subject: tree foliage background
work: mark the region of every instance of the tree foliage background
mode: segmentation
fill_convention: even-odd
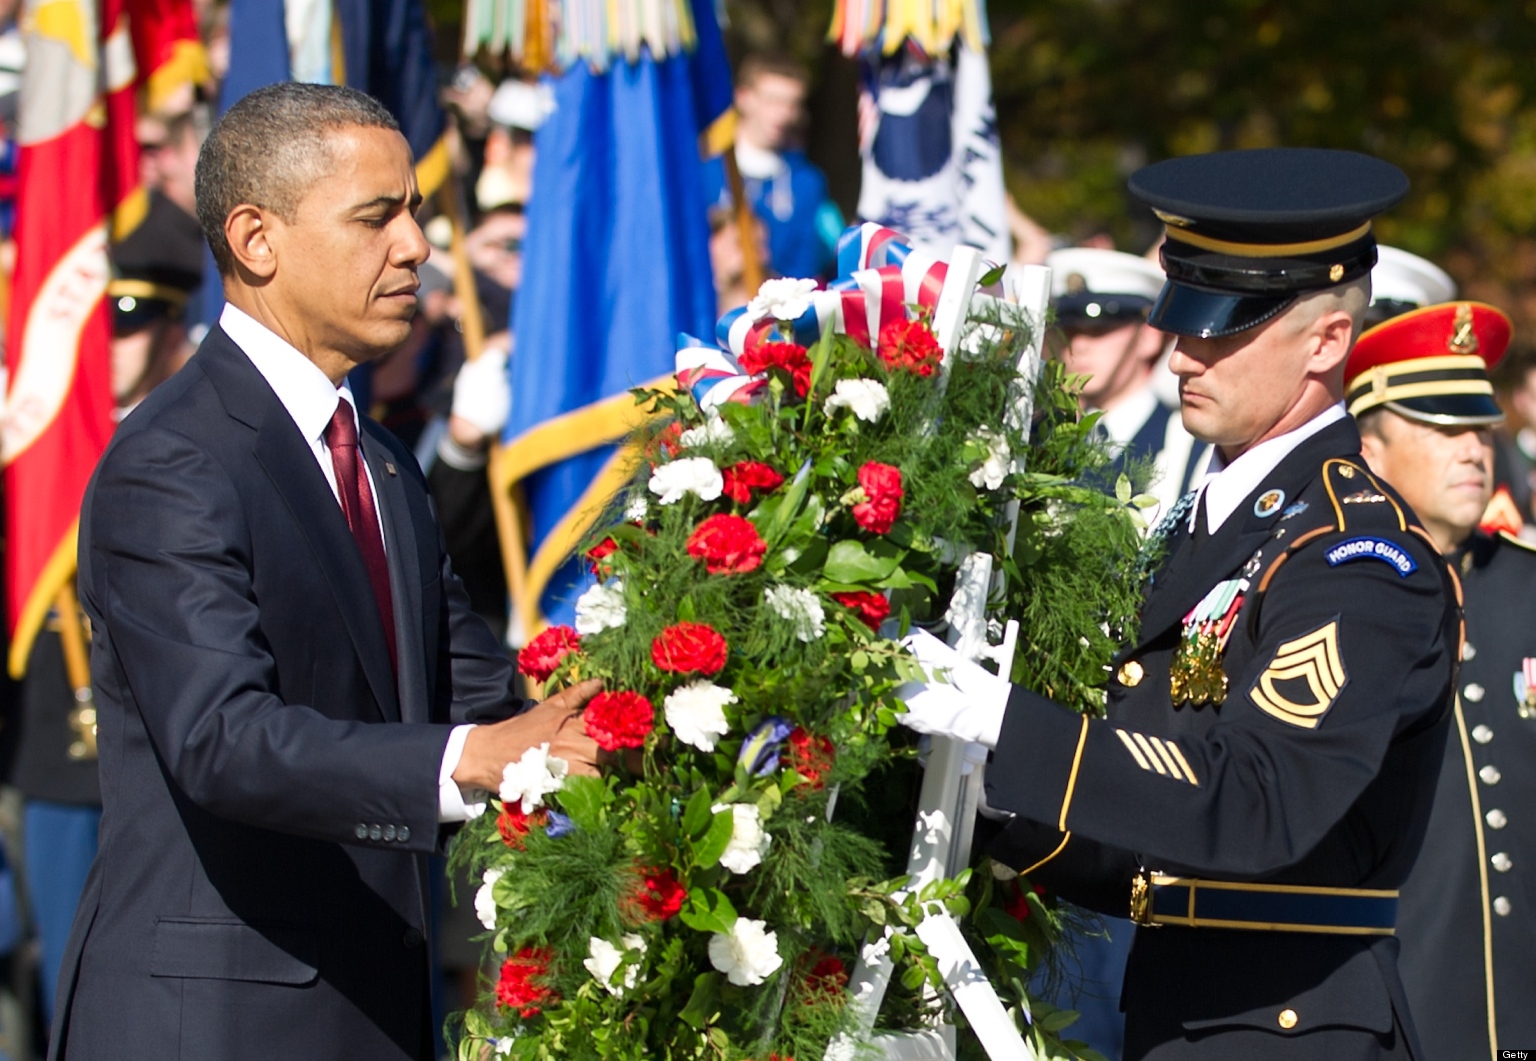
[[[1413,180],[1410,198],[1377,225],[1381,240],[1436,260],[1460,282],[1464,296],[1485,299],[1511,311],[1528,346],[1536,336],[1536,0],[996,0],[989,6],[993,40],[990,56],[1008,186],[1022,209],[1054,232],[1076,239],[1108,231],[1120,249],[1141,253],[1157,235],[1150,217],[1135,213],[1124,192],[1125,179],[1137,166],[1169,156],[1229,148],[1281,145],[1338,147],[1366,151],[1401,165]],[[729,0],[733,37],[740,46],[792,50],[825,79],[845,86],[849,78],[821,43],[830,0]],[[823,159],[837,166],[845,156],[822,149]]]

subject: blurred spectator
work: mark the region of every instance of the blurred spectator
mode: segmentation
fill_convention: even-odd
[[[1495,393],[1506,414],[1506,421],[1494,428],[1496,488],[1507,488],[1527,528],[1536,527],[1536,518],[1533,514],[1532,500],[1536,490],[1536,347],[1511,351],[1494,370]]]
[[[829,275],[834,263],[836,242],[844,224],[841,212],[828,195],[824,176],[798,148],[809,76],[796,62],[778,57],[748,56],[739,67],[735,100],[738,117],[734,152],[749,203],[765,225],[771,259],[777,272],[785,276],[814,277]],[[722,160],[714,158],[705,164],[705,201],[729,207],[731,198]]]
[[[747,304],[755,294],[748,289],[745,279],[745,259],[741,252],[740,232],[734,211],[727,207],[715,206],[709,211],[711,265],[716,287],[718,313],[722,315],[730,310]],[[756,236],[756,251],[765,277],[773,275],[770,265],[765,226],[759,217],[754,216],[753,225]]]
[[[161,192],[172,203],[195,221],[194,171],[201,145],[200,112],[190,111],[171,117],[144,116],[138,121],[136,133],[141,153],[140,164],[141,179],[147,188]]]
[[[553,108],[552,94],[547,87],[516,80],[506,80],[498,87],[487,105],[487,117],[491,125],[486,137],[483,168],[476,184],[476,199],[480,209],[488,211],[507,204],[526,204],[531,188],[533,160],[533,134]]]

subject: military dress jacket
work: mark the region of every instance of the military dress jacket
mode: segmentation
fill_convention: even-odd
[[[1402,892],[1398,934],[1402,947],[1401,970],[1427,1061],[1497,1058],[1496,1048],[1536,1044],[1536,679],[1536,550],[1515,538],[1477,533],[1453,560],[1463,578],[1467,629],[1456,709],[1423,851]]]
[[[1172,530],[1143,607],[1137,639],[1118,654],[1104,719],[1086,719],[1031,691],[1014,688],[986,784],[991,805],[1017,814],[994,845],[993,855],[1076,903],[1124,918],[1130,913],[1133,879],[1142,871],[1215,881],[1390,890],[1406,879],[1423,839],[1450,719],[1460,624],[1456,579],[1403,501],[1367,471],[1352,421],[1333,423],[1297,445],[1212,536],[1201,511]],[[1417,1057],[1391,936],[1162,925],[1138,928],[1123,989],[1127,1060]],[[1218,703],[1175,702],[1169,677],[1191,612],[1223,581],[1236,592],[1230,636],[1220,660],[1227,691]]]

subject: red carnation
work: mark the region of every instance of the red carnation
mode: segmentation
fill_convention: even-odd
[[[768,342],[759,344],[743,352],[739,362],[741,368],[748,374],[755,375],[774,369],[782,370],[790,379],[798,396],[805,397],[809,390],[812,365],[805,347],[791,342]]]
[[[766,544],[751,521],[741,516],[718,513],[706,519],[697,526],[685,545],[689,555],[704,562],[709,574],[736,574],[749,572],[759,567],[767,548]]]
[[[573,628],[562,624],[548,628],[531,640],[518,654],[518,665],[522,673],[539,682],[547,681],[567,656],[572,652],[579,650],[581,638]]]
[[[892,371],[907,371],[922,377],[930,377],[937,371],[942,357],[942,351],[933,334],[921,320],[898,320],[887,323],[879,331],[876,352],[883,363]]]
[[[729,653],[726,639],[706,623],[681,622],[663,630],[652,642],[651,657],[656,666],[663,671],[678,673],[696,673],[711,676],[719,672],[725,665]]]
[[[628,904],[638,920],[664,921],[677,915],[687,896],[687,892],[678,881],[670,867],[641,869],[639,883],[629,897]]]
[[[890,530],[901,511],[904,494],[900,469],[877,462],[867,462],[858,470],[857,477],[866,499],[852,507],[852,514],[860,527],[875,534],[885,534]]]
[[[1026,895],[1018,880],[1009,881],[1007,889],[1010,894],[1007,902],[1003,906],[1004,911],[1010,916],[1020,921],[1026,920],[1031,914],[1031,910]],[[1038,896],[1045,894],[1045,889],[1040,886],[1033,886],[1034,893]]]
[[[523,1018],[535,1017],[540,1011],[540,1007],[554,1001],[557,997],[552,990],[539,981],[547,972],[554,953],[548,948],[523,947],[502,964],[496,991],[497,1002],[503,1007],[517,1010]]]
[[[506,845],[518,850],[523,850],[528,832],[535,828],[543,827],[548,817],[543,810],[536,810],[532,815],[523,813],[520,803],[514,801],[505,805],[498,817],[496,823],[499,834]]]
[[[884,594],[872,591],[853,591],[830,594],[834,600],[855,612],[858,618],[873,630],[878,630],[881,624],[890,615],[890,604]]]
[[[824,956],[811,968],[806,977],[807,993],[813,996],[839,996],[848,985],[849,977],[846,967],[842,961],[835,956]]]
[[[822,789],[835,761],[835,747],[827,737],[814,735],[803,728],[797,727],[788,735],[785,753],[789,767],[806,779],[814,789]]]
[[[587,556],[591,562],[591,569],[594,574],[599,574],[600,568],[608,566],[601,563],[605,558],[618,551],[618,545],[612,537],[605,537],[602,541],[587,551]]]
[[[766,464],[753,461],[743,461],[722,469],[724,495],[741,505],[751,502],[753,490],[768,492],[777,489],[784,481],[783,476]]]
[[[583,714],[586,731],[603,750],[612,751],[627,748],[639,748],[654,727],[654,708],[647,698],[635,692],[600,692],[588,704]]]

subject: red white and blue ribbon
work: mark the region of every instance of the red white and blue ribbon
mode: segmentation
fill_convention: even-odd
[[[837,258],[840,276],[825,289],[809,294],[810,307],[795,320],[788,323],[755,314],[750,306],[733,309],[721,317],[716,326],[717,359],[705,356],[706,345],[692,336],[680,335],[677,357],[678,380],[706,410],[717,407],[722,400],[747,400],[761,388],[746,389],[752,378],[741,375],[737,359],[766,342],[793,342],[809,348],[829,329],[873,348],[886,324],[921,314],[931,315],[939,302],[947,277],[948,263],[911,244],[896,231],[869,222],[846,229],[838,241]],[[714,387],[726,387],[730,398],[715,396]]]

